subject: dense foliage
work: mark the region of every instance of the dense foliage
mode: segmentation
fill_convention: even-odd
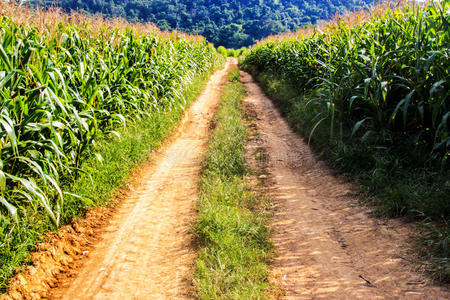
[[[449,124],[450,118],[450,36],[449,23],[450,4],[448,0],[439,4],[418,9],[406,8],[402,11],[393,11],[362,24],[351,26],[341,23],[323,33],[316,33],[306,38],[282,40],[270,40],[252,49],[245,59],[244,66],[258,74],[262,73],[271,74],[289,83],[300,97],[293,100],[304,114],[298,125],[306,134],[314,136],[317,129],[326,128],[327,145],[340,145],[340,162],[346,169],[359,168],[374,171],[384,164],[388,176],[370,172],[366,180],[373,180],[377,177],[392,178],[399,175],[401,169],[412,169],[429,168],[448,174],[448,162],[450,146]],[[440,196],[431,198],[429,194],[418,196],[416,187],[413,195],[407,195],[398,200],[392,208],[394,214],[402,214],[410,210],[420,214],[450,216],[450,202],[448,198],[450,186],[447,178],[446,182],[422,182],[428,193],[434,189]],[[378,187],[387,190],[392,188],[390,182],[384,182]],[[358,145],[359,151],[351,151],[345,145]],[[385,159],[388,153],[397,159]]]
[[[4,287],[5,281],[12,273],[12,266],[20,264],[24,249],[31,247],[29,241],[52,223],[54,228],[69,221],[75,213],[79,213],[103,197],[90,193],[81,197],[73,194],[71,187],[85,171],[83,167],[85,161],[98,160],[98,168],[109,169],[110,165],[102,167],[104,157],[95,151],[102,142],[117,138],[125,127],[132,127],[136,122],[148,119],[152,128],[146,128],[158,139],[166,133],[166,123],[175,123],[186,104],[184,93],[197,79],[208,73],[216,66],[217,54],[213,47],[203,39],[180,36],[166,37],[156,34],[139,34],[131,27],[121,30],[105,26],[99,28],[65,23],[60,23],[45,27],[19,25],[5,17],[0,17],[0,255],[1,262],[0,288]],[[107,181],[115,182],[119,173],[105,174]],[[149,144],[142,146],[135,144],[125,152],[134,153],[134,148],[150,148]],[[90,178],[85,178],[84,185],[89,185]],[[141,133],[138,143],[147,133]],[[93,176],[95,170],[90,170],[88,176]]]
[[[319,0],[302,1],[282,0],[202,0],[179,0],[175,1],[161,0],[128,0],[119,2],[110,0],[45,0],[40,1],[41,5],[56,5],[68,11],[73,10],[80,10],[92,13],[101,13],[107,16],[117,16],[132,20],[154,23],[163,29],[177,29],[187,32],[203,35],[217,46],[224,46],[228,48],[239,48],[253,44],[258,40],[271,34],[275,34],[294,30],[309,23],[313,24],[322,19],[327,19],[347,9],[354,9],[372,3],[374,0],[333,0],[329,1]],[[32,3],[37,3],[37,0],[32,0]]]

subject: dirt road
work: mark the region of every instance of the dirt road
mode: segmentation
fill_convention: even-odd
[[[197,182],[210,130],[209,126],[220,98],[221,90],[230,62],[227,62],[226,68],[214,74],[201,96],[194,102],[185,115],[174,137],[158,153],[151,164],[142,172],[141,185],[132,192],[117,212],[100,240],[73,279],[67,279],[51,292],[50,298],[75,299],[176,299],[191,298],[192,294],[191,278],[194,267],[195,252],[192,246],[193,238],[190,227],[195,217]]]
[[[292,132],[275,107],[247,73],[242,72],[241,77],[249,96],[244,100],[247,111],[252,117],[259,133],[257,146],[265,148],[269,175],[266,188],[274,202],[275,208],[272,226],[273,234],[272,239],[275,247],[276,255],[272,267],[271,280],[282,289],[276,298],[289,299],[450,299],[449,290],[443,287],[433,286],[425,276],[416,270],[416,266],[408,261],[410,245],[408,239],[411,232],[410,227],[397,220],[386,220],[370,218],[368,209],[356,205],[358,200],[352,191],[352,186],[338,179],[324,164],[316,160],[310,149],[298,135]]]
[[[246,72],[240,74],[249,95],[244,102],[248,113],[252,118],[258,133],[250,142],[255,151],[264,150],[269,175],[265,182],[265,189],[275,205],[271,227],[276,256],[271,266],[270,280],[281,289],[273,297],[283,299],[450,299],[449,288],[433,285],[411,261],[412,255],[410,237],[415,231],[400,220],[370,218],[368,208],[357,205],[359,199],[351,185],[339,179],[324,163],[317,160],[309,148],[297,134],[293,133],[276,108]],[[78,256],[81,250],[66,250],[59,242],[40,258],[44,266],[59,265],[45,270],[32,267],[27,268],[28,279],[19,276],[15,282],[19,285],[18,291],[28,282],[29,290],[22,290],[21,295],[37,298],[39,294],[52,299],[187,299],[194,298],[192,282],[195,254],[191,229],[195,216],[198,178],[210,131],[210,124],[216,109],[228,68],[237,61],[228,61],[225,69],[214,74],[201,96],[189,108],[175,134],[155,155],[151,163],[139,170],[139,182],[115,211],[107,228],[101,227],[99,241],[88,251],[83,251],[82,266],[59,280],[47,278],[43,285],[38,280],[30,284],[35,274],[57,273],[72,262],[71,258],[56,259],[57,252]],[[48,286],[54,287],[48,295]],[[104,216],[97,212],[98,220]]]

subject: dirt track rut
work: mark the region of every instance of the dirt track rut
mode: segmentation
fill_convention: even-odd
[[[97,244],[75,278],[66,280],[56,289],[52,291],[50,298],[73,299],[180,299],[192,297],[192,274],[194,267],[195,252],[192,246],[193,238],[190,227],[195,217],[197,182],[210,130],[210,124],[220,98],[221,90],[230,62],[227,62],[226,68],[215,73],[200,97],[194,102],[185,115],[174,137],[158,153],[151,164],[142,172],[141,183],[124,202]]]
[[[399,220],[387,220],[371,218],[368,209],[357,205],[358,199],[351,185],[342,181],[331,172],[324,163],[316,160],[309,147],[297,134],[293,133],[272,102],[264,94],[249,74],[241,71],[241,78],[248,92],[248,96],[244,101],[248,113],[253,119],[259,134],[258,142],[255,147],[265,148],[269,177],[265,188],[274,202],[273,231],[272,240],[275,247],[276,256],[272,265],[271,281],[281,289],[275,298],[288,299],[449,299],[450,295],[448,289],[434,285],[409,262],[404,259],[411,256],[408,238],[412,232],[410,226],[404,224]]]

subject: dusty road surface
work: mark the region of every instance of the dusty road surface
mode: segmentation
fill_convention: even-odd
[[[408,238],[411,230],[399,220],[382,220],[369,217],[367,208],[358,206],[356,196],[352,194],[352,188],[349,184],[339,180],[324,164],[315,159],[309,148],[299,136],[292,132],[275,107],[247,73],[242,72],[241,77],[249,95],[244,101],[248,113],[253,119],[259,134],[259,147],[265,148],[269,177],[266,183],[266,188],[274,202],[275,208],[272,224],[273,238],[276,254],[272,267],[271,279],[281,290],[275,297],[283,299],[450,299],[449,291],[444,287],[433,286],[425,276],[416,270],[416,266],[408,261],[411,254]]]
[[[68,278],[50,293],[49,298],[76,299],[183,299],[192,297],[192,284],[191,279],[194,266],[195,253],[192,246],[191,226],[195,216],[197,182],[210,130],[210,122],[215,112],[230,63],[236,63],[228,61],[225,69],[215,73],[200,97],[194,102],[185,115],[175,135],[159,152],[154,158],[152,163],[142,172],[141,185],[136,188],[121,206],[97,244],[74,278]]]

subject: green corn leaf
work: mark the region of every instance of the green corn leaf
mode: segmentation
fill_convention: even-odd
[[[17,72],[15,70],[11,70],[7,75],[4,71],[0,72],[0,90],[4,88]]]
[[[365,118],[355,123],[355,125],[353,127],[352,131],[351,136],[355,136],[354,135],[359,129],[363,123],[369,119],[370,118]]]
[[[13,69],[11,62],[9,58],[9,56],[4,49],[1,43],[0,46],[0,58],[8,68],[7,67],[7,71],[12,71]]]
[[[6,132],[9,138],[9,140],[12,146],[13,150],[16,155],[18,154],[18,149],[17,140],[14,128],[12,124],[13,124],[13,122],[9,117],[0,115],[0,124]]]
[[[18,221],[18,217],[17,208],[10,204],[6,199],[1,196],[0,197],[0,203],[6,208],[13,219],[17,224]]]

